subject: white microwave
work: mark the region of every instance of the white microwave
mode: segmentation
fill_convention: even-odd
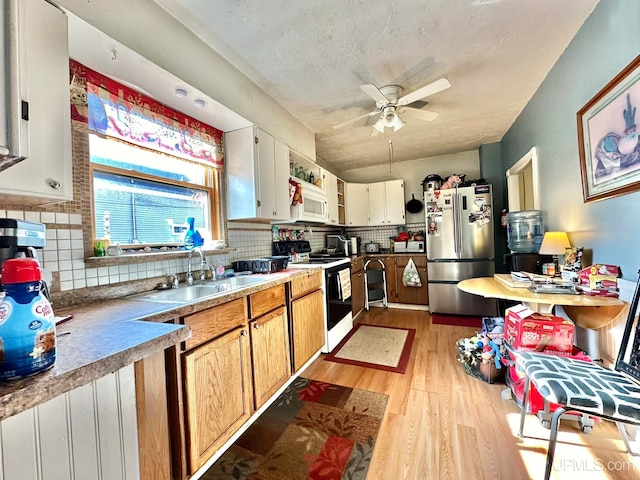
[[[327,198],[323,195],[312,190],[303,188],[302,195],[302,202],[290,207],[291,219],[292,221],[301,222],[312,222],[323,223],[327,221],[329,216]]]

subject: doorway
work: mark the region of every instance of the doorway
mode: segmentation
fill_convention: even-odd
[[[537,147],[533,147],[515,164],[506,171],[507,182],[508,206],[508,211],[512,212],[526,210],[540,210],[539,179],[539,169],[537,151]]]

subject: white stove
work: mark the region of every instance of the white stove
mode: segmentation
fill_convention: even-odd
[[[346,257],[338,257],[327,254],[312,254],[308,241],[287,241],[283,242],[274,242],[273,250],[275,255],[289,255],[290,259],[288,268],[294,269],[317,268],[323,268],[322,286],[325,296],[324,308],[325,330],[325,344],[321,352],[330,353],[353,328],[353,319],[351,309],[351,298],[350,293],[346,298],[342,298],[342,292],[347,286],[340,283],[348,279],[348,288],[350,292],[350,259]],[[346,269],[348,273],[344,273]]]

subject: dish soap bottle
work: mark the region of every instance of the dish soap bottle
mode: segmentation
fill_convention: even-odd
[[[32,258],[6,259],[2,269],[2,282],[6,295],[0,303],[0,344],[2,348],[0,359],[0,380],[4,381],[26,377],[47,369],[54,365],[56,358],[56,338],[54,314],[50,303],[41,292],[41,271],[38,261]]]
[[[185,249],[189,250],[193,249],[196,245],[195,244],[195,237],[196,231],[194,226],[195,222],[195,217],[187,217],[188,228],[185,234],[184,245]]]

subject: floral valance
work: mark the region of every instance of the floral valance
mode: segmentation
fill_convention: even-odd
[[[70,60],[72,119],[85,122],[91,130],[148,148],[219,167],[223,165],[222,131],[184,114],[180,113],[133,89],[109,78],[73,60]]]

